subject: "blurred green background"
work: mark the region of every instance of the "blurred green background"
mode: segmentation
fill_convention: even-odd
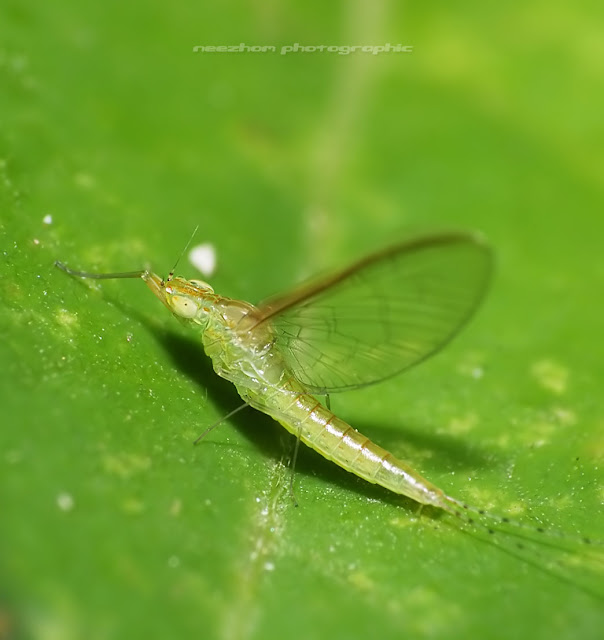
[[[55,258],[88,270],[133,270],[149,263],[161,274],[170,269],[197,224],[197,241],[214,243],[217,253],[216,291],[253,302],[400,236],[405,227],[481,229],[497,252],[497,275],[478,317],[444,353],[401,378],[332,399],[335,411],[376,441],[409,460],[432,481],[467,502],[567,532],[604,538],[603,476],[604,176],[603,8],[598,3],[561,6],[543,2],[417,4],[362,0],[337,3],[156,3],[86,2],[34,3],[6,0],[0,10],[0,221],[1,227],[0,638],[79,639],[196,637],[211,640],[303,638],[597,638],[603,627],[602,600],[582,590],[582,566],[565,582],[537,551],[525,562],[507,551],[511,542],[501,534],[490,546],[427,515],[418,519],[416,506],[353,477],[308,450],[301,451],[296,478],[299,509],[292,506],[287,491],[292,440],[278,425],[250,410],[225,423],[195,449],[190,443],[203,429],[238,405],[235,390],[212,374],[194,334],[188,334],[137,281],[79,282],[52,268]],[[291,53],[192,53],[195,45],[237,45],[413,45],[413,53]],[[178,270],[188,277],[200,276],[185,259]]]

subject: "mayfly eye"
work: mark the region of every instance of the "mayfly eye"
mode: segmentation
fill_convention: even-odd
[[[191,279],[193,280],[189,280],[189,283],[195,286],[205,290],[209,290],[210,292],[214,292],[213,288],[206,282],[202,280],[196,279]]]
[[[194,318],[197,314],[199,308],[197,304],[189,298],[184,296],[172,296],[171,301],[172,307],[175,313],[179,316],[188,319]]]

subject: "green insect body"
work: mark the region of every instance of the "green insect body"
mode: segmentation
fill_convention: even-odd
[[[302,286],[288,294],[256,306],[217,295],[209,284],[170,275],[166,280],[148,271],[112,274],[93,274],[74,271],[59,263],[59,267],[75,276],[99,278],[140,277],[178,319],[201,330],[203,344],[217,374],[233,383],[245,403],[273,417],[298,439],[331,461],[366,480],[425,504],[453,511],[462,505],[325,408],[316,397],[369,385],[392,376],[432,355],[451,339],[472,314],[485,292],[491,269],[491,253],[479,236],[458,232],[413,238],[373,255],[333,275]]]
[[[249,343],[247,326],[257,310],[250,305],[242,306],[240,302],[217,297],[213,294],[213,304],[202,292],[190,295],[188,305],[197,304],[200,310],[190,321],[203,326],[203,342],[206,353],[212,360],[215,372],[233,383],[244,401],[251,406],[269,415],[308,446],[338,465],[370,482],[379,484],[397,493],[405,495],[421,503],[446,508],[445,497],[441,491],[400,461],[325,408],[291,373],[279,350],[269,326],[262,326],[254,332],[254,342]]]

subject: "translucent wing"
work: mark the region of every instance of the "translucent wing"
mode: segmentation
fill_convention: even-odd
[[[295,377],[314,394],[331,393],[368,385],[388,378],[422,361],[443,347],[469,319],[483,295],[491,270],[491,255],[487,246],[475,235],[451,232],[438,235],[417,237],[370,256],[334,275],[302,286],[290,294],[267,301],[259,306],[255,327],[268,322],[273,326],[278,346]]]

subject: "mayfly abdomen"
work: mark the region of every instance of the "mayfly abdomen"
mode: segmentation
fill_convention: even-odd
[[[323,456],[356,475],[372,483],[378,484],[398,494],[407,496],[423,504],[431,504],[443,508],[443,493],[407,465],[336,416],[317,401],[311,394],[298,394],[285,410],[272,411],[266,405],[262,409],[281,423],[285,428]]]

